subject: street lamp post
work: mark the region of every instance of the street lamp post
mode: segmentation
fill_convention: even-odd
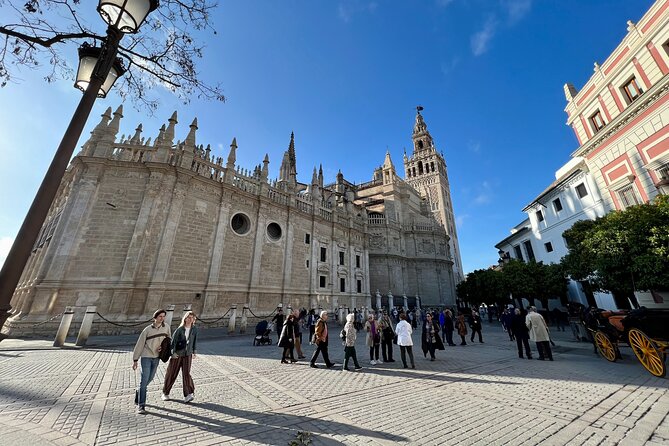
[[[10,315],[12,297],[56,194],[72,155],[97,97],[105,97],[116,79],[125,71],[117,56],[120,41],[125,33],[136,33],[150,12],[158,8],[158,0],[100,0],[97,9],[104,21],[108,24],[107,35],[101,48],[83,46],[80,50],[80,62],[75,86],[84,92],[58,148],[11,248],[0,273],[0,329]]]

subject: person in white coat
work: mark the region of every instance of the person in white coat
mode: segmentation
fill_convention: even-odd
[[[410,359],[412,369],[415,369],[415,363],[412,349],[413,343],[411,335],[412,335],[412,327],[407,321],[406,314],[403,312],[399,314],[400,321],[395,328],[395,332],[397,336],[397,342],[400,347],[401,359],[405,368],[408,368],[406,357],[407,352]]]
[[[548,360],[553,361],[552,351],[550,345],[550,337],[547,325],[543,317],[536,312],[536,307],[531,306],[525,321],[527,327],[528,327],[530,339],[536,343],[539,355],[538,359],[541,360],[550,359]]]

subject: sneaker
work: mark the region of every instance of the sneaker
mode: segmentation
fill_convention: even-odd
[[[139,414],[146,414],[146,411],[144,407],[142,406],[137,406],[136,413]]]
[[[350,371],[350,369],[345,367],[342,367],[342,371]]]
[[[382,363],[381,364],[385,362],[382,360],[378,360],[378,363]]]
[[[191,393],[184,398],[184,402],[187,403],[191,402],[194,398],[194,394]]]
[[[357,366],[356,368],[355,366],[355,371],[363,370],[361,369],[364,367],[360,366]]]
[[[377,361],[373,360],[371,360],[370,363],[372,365],[376,365],[377,363]]]
[[[169,401],[170,399],[169,394],[162,393],[161,396],[161,400],[165,401]]]

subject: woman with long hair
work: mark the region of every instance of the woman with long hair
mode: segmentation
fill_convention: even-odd
[[[190,373],[191,369],[192,360],[196,355],[197,329],[195,326],[196,314],[192,311],[187,311],[182,318],[180,326],[173,332],[171,348],[173,353],[167,369],[161,398],[165,401],[169,400],[169,393],[181,369],[182,375],[184,401],[187,403],[194,399],[194,383]]]

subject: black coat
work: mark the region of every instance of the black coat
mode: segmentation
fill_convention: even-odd
[[[294,345],[294,341],[295,329],[294,324],[292,320],[288,319],[284,324],[279,339],[278,346],[283,347],[291,347]]]
[[[514,335],[521,338],[529,338],[529,331],[526,325],[525,320],[525,316],[521,315],[516,315],[514,314],[511,320],[511,330]]]
[[[453,332],[454,328],[454,324],[453,319],[451,316],[445,316],[444,319],[444,330],[449,332]]]
[[[445,350],[444,345],[439,335],[440,328],[438,323],[433,321],[434,329],[435,342],[434,343],[436,350]],[[424,323],[422,333],[422,339],[421,346],[425,356],[429,350],[428,346],[427,337],[426,323]]]
[[[472,315],[470,326],[473,330],[481,330],[482,326],[482,324],[481,319],[479,315]]]

